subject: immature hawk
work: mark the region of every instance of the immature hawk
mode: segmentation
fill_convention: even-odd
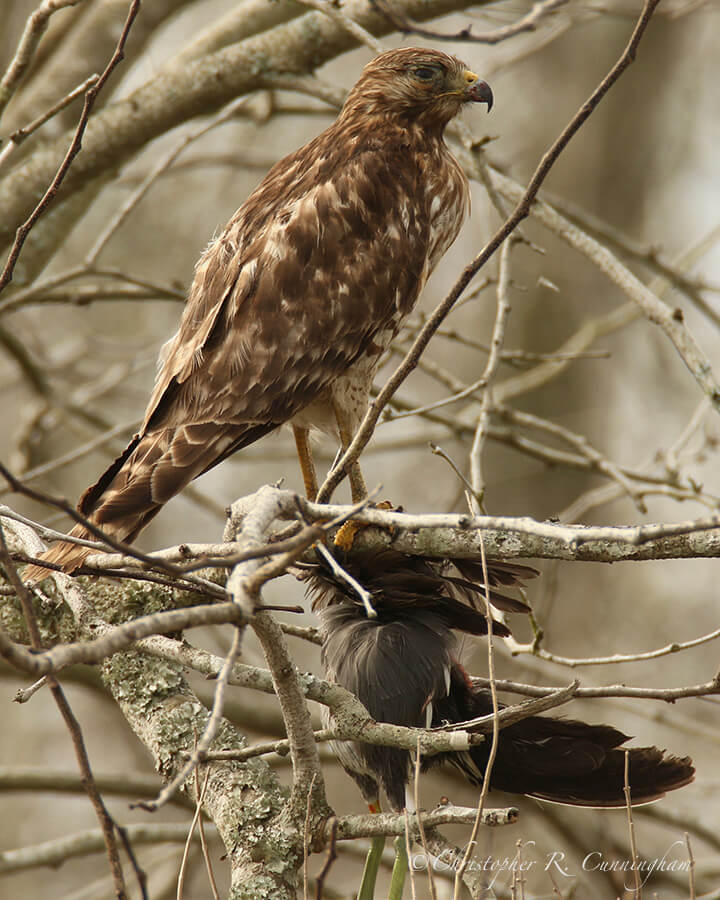
[[[456,58],[433,50],[409,48],[384,52],[367,65],[334,124],[308,144],[276,164],[200,259],[178,331],[163,349],[159,373],[141,429],[121,455],[79,501],[79,510],[115,538],[131,542],[167,501],[190,482],[228,456],[288,421],[293,426],[308,496],[313,497],[318,487],[308,447],[308,430],[314,427],[335,435],[346,447],[366,411],[370,386],[380,357],[413,307],[430,273],[457,236],[470,204],[467,179],[442,139],[445,126],[467,102],[493,103],[491,89]],[[89,550],[61,542],[43,557],[71,572],[81,565]],[[354,498],[366,495],[359,468],[350,473]],[[45,569],[27,569],[30,580],[46,574]],[[86,538],[89,532],[77,525],[71,533]]]

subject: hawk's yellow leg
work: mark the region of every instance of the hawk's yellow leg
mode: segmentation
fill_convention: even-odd
[[[316,471],[309,441],[309,429],[293,425],[293,432],[298,456],[303,477],[306,495],[307,499],[311,502],[315,501],[318,491],[318,484]]]
[[[333,403],[334,412],[337,423],[342,449],[344,453],[352,441],[354,434],[350,423],[350,419],[345,410],[337,403]],[[367,497],[367,490],[363,476],[360,467],[359,462],[355,461],[351,465],[348,471],[351,490],[352,502],[357,503],[363,500]]]

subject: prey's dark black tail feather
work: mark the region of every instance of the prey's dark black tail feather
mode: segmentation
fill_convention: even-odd
[[[634,805],[652,801],[694,780],[694,770],[691,759],[671,756],[656,747],[630,748],[626,751],[623,745],[631,738],[611,726],[587,724],[581,721],[541,716],[533,716],[502,729],[491,777],[491,788],[573,805],[595,807],[625,807],[625,753],[629,753],[629,781],[631,801]],[[438,717],[455,722],[491,714],[492,704],[490,692],[484,689],[472,689],[459,666],[453,669],[450,694],[438,705]],[[484,743],[464,753],[448,754],[446,760],[460,769],[473,783],[481,783],[490,752],[490,737]]]

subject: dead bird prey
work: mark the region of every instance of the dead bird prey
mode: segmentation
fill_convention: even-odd
[[[491,691],[474,686],[456,658],[456,631],[479,635],[488,633],[484,609],[482,565],[475,559],[436,560],[386,550],[354,553],[341,564],[369,593],[378,617],[368,618],[358,595],[323,564],[311,567],[305,577],[324,631],[322,658],[326,676],[354,693],[377,721],[412,727],[432,727],[461,722],[492,713]],[[631,738],[611,726],[547,716],[533,716],[501,729],[490,784],[491,788],[577,806],[625,807],[624,785],[625,743]],[[358,785],[371,810],[378,810],[380,788],[395,811],[406,807],[406,789],[411,773],[411,753],[405,750],[354,742],[338,742],[333,746],[342,765]],[[633,804],[648,802],[691,782],[695,773],[690,759],[670,756],[655,747],[630,748],[629,779]],[[527,605],[506,595],[501,589],[517,585],[538,573],[529,567],[494,561],[487,563],[490,602],[497,610],[527,612]],[[422,770],[444,763],[455,765],[474,785],[481,785],[490,750],[490,739],[468,750],[438,754],[422,761]],[[505,624],[493,621],[493,633],[501,637],[510,634]]]

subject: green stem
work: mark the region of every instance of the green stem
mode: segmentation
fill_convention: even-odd
[[[385,844],[385,836],[380,835],[373,838],[367,855],[360,888],[358,895],[358,900],[373,900],[376,880]]]
[[[401,900],[403,893],[406,874],[408,867],[408,859],[405,838],[402,834],[395,838],[395,849],[396,855],[395,862],[393,867],[389,894],[388,895],[388,900]]]

